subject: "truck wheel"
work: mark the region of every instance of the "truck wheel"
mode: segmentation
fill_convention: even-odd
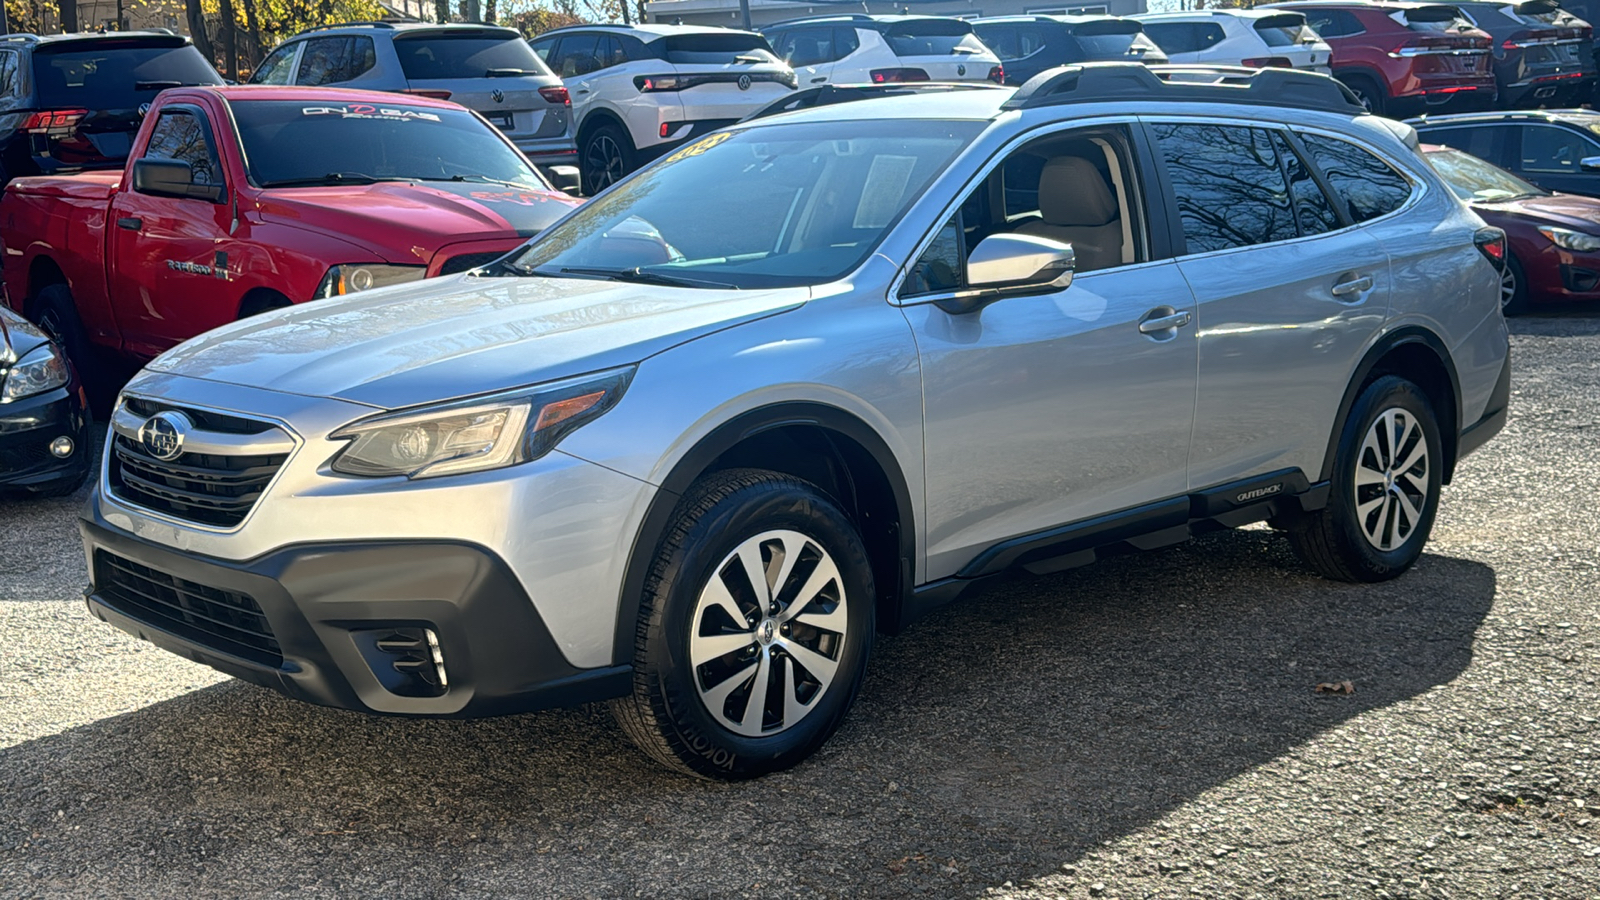
[[[598,126],[584,138],[581,158],[582,180],[585,195],[591,197],[623,178],[634,169],[634,149],[628,136],[616,125],[607,123]]]
[[[611,705],[621,728],[645,753],[670,768],[707,779],[747,779],[790,767],[814,753],[837,729],[858,692],[873,638],[875,594],[871,569],[857,530],[836,504],[808,482],[765,470],[741,469],[717,473],[696,485],[681,499],[646,580],[635,637],[633,694]]]
[[[1370,77],[1358,74],[1338,75],[1338,79],[1346,85],[1369,112],[1375,115],[1384,115],[1387,97],[1385,91]]]
[[[63,347],[97,410],[109,407],[117,386],[102,353],[89,339],[77,311],[70,289],[64,284],[54,284],[41,289],[35,306],[37,323],[57,344]]]
[[[1328,505],[1299,522],[1288,534],[1298,554],[1323,576],[1341,581],[1376,582],[1394,578],[1411,566],[1421,554],[1437,512],[1443,462],[1437,420],[1428,398],[1416,384],[1393,375],[1380,377],[1364,389],[1351,410],[1336,455]]]

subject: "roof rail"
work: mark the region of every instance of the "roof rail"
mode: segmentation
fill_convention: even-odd
[[[22,32],[24,33],[13,33],[0,36],[0,41],[16,41],[20,42],[29,41],[36,41],[41,40],[37,34]]]
[[[394,23],[381,20],[357,21],[324,24],[310,27],[302,30],[296,35],[311,33],[326,30],[349,27],[365,27],[394,28]]]
[[[875,16],[859,13],[836,13],[828,14],[812,15],[783,20],[759,26],[754,30],[760,31],[781,26],[785,26],[800,23],[820,21],[875,21]]]
[[[1022,109],[1114,99],[1129,100],[1243,102],[1259,105],[1308,109],[1344,113],[1362,113],[1365,109],[1348,89],[1329,76],[1283,68],[1254,69],[1228,66],[1174,65],[1147,66],[1136,63],[1107,62],[1072,65],[1045,71],[1022,85],[1002,109]]]

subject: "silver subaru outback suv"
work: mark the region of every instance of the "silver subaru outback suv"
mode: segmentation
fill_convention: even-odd
[[[1395,578],[1420,556],[1455,464],[1503,426],[1509,395],[1508,337],[1497,303],[1505,238],[1461,205],[1413,149],[1408,128],[1367,114],[1331,79],[1311,73],[1097,64],[1047,71],[1019,89],[879,98],[782,114],[701,137],[613,187],[498,263],[469,273],[282,310],[216,330],[167,352],[129,384],[116,409],[101,476],[82,519],[93,615],[196,661],[310,702],[376,713],[467,717],[610,699],[623,730],[654,759],[711,778],[748,778],[798,763],[834,733],[855,698],[873,642],[1007,569],[1049,573],[1125,549],[1167,546],[1204,529],[1270,521],[1323,575],[1354,582]]]

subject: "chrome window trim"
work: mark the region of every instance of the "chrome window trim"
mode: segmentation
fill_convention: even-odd
[[[98,483],[98,491],[102,502],[113,507],[176,527],[217,535],[235,534],[248,525],[263,501],[277,484],[290,464],[294,462],[305,443],[301,435],[284,419],[252,411],[237,410],[131,392],[125,392],[119,396],[113,412],[113,418],[124,409],[124,399],[131,397],[162,405],[194,409],[230,417],[270,423],[282,430],[293,442],[293,447],[288,453],[283,463],[263,487],[261,496],[240,521],[234,526],[220,527],[178,518],[134,503],[112,492],[109,480],[109,463],[115,451],[113,436],[108,428]]]
[[[984,180],[1013,152],[1021,146],[1036,139],[1060,132],[1088,129],[1110,125],[1136,125],[1140,117],[1130,114],[1110,114],[1077,120],[1042,123],[1017,134],[1005,142],[980,165],[973,175],[963,181],[951,200],[946,203],[911,252],[898,264],[898,271],[889,284],[887,299],[890,304],[901,308],[992,293],[993,289],[968,288],[958,291],[944,291],[901,298],[899,292],[912,267],[936,238],[939,232],[973,189]],[[1116,267],[1102,271],[1118,271],[1167,260],[1148,260]],[[1146,245],[1148,243],[1148,210],[1144,209]],[[903,219],[900,227],[906,227]]]
[[[1401,166],[1397,165],[1391,157],[1354,135],[1321,127],[1257,120],[1166,114],[1141,118],[1147,123],[1169,122],[1183,124],[1195,124],[1197,119],[1203,119],[1202,123],[1273,129],[1294,134],[1309,133],[1349,143],[1371,153],[1412,184],[1412,192],[1407,201],[1392,211],[1381,216],[1360,222],[1356,222],[1313,235],[1299,235],[1290,239],[1203,252],[1178,254],[1171,258],[1175,261],[1188,261],[1209,258],[1267,247],[1288,245],[1302,241],[1314,240],[1353,231],[1398,215],[1417,205],[1428,192],[1429,185]],[[1314,159],[1307,163],[1315,165]]]

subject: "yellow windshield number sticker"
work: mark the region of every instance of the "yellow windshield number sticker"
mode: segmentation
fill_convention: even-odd
[[[712,134],[679,149],[666,158],[666,162],[671,163],[699,155],[731,138],[736,132],[726,131]]]

